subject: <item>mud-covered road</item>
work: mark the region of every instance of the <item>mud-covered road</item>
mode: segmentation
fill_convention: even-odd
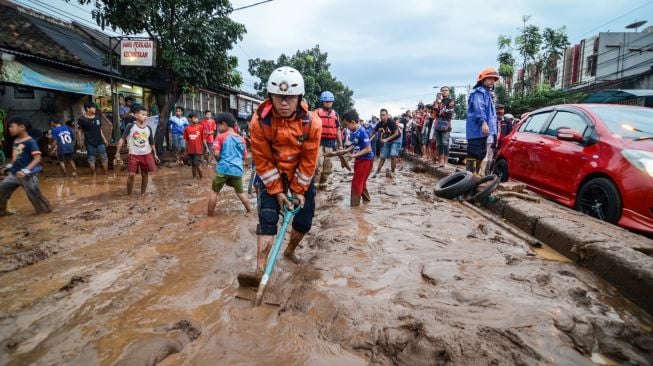
[[[84,177],[75,182],[53,177],[43,181],[45,194],[54,203],[54,213],[35,217],[21,191],[10,204],[18,213],[0,220],[0,364],[75,365],[362,365],[485,365],[540,364],[571,365],[612,364],[648,365],[653,363],[653,319],[624,300],[620,294],[589,272],[547,250],[535,253],[520,241],[459,204],[432,198],[433,178],[410,172],[407,164],[395,179],[371,179],[372,203],[356,209],[348,208],[349,177],[337,172],[330,191],[320,193],[314,227],[297,254],[306,261],[299,266],[280,259],[266,298],[268,304],[256,309],[244,298],[253,294],[237,288],[236,273],[254,268],[256,214],[246,218],[236,197],[226,188],[219,198],[218,217],[206,218],[206,198],[211,180],[192,181],[189,169],[165,168],[153,178],[147,196],[129,199],[124,195],[125,175],[114,181]]]

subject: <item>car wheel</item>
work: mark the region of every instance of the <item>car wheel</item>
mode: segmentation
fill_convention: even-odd
[[[465,194],[470,191],[475,187],[476,181],[473,174],[470,172],[464,171],[466,172],[456,172],[438,181],[435,188],[434,192],[436,196],[444,198],[452,199]]]
[[[508,168],[507,161],[504,159],[500,159],[495,163],[493,171],[499,178],[501,182],[506,182],[508,179]]]
[[[623,203],[618,189],[613,182],[605,178],[594,178],[584,184],[579,191],[576,202],[576,210],[597,218],[601,220],[616,224],[621,216]]]

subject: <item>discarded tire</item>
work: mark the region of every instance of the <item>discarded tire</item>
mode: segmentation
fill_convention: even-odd
[[[474,188],[475,192],[472,197],[468,199],[469,202],[476,203],[480,203],[484,201],[498,186],[501,181],[500,177],[494,174],[483,177],[478,180],[475,184]],[[485,187],[480,190],[477,189],[482,185],[488,183]]]
[[[436,196],[444,198],[452,199],[465,194],[472,190],[475,186],[475,180],[473,174],[469,172],[456,172],[438,181],[435,188],[434,192]]]

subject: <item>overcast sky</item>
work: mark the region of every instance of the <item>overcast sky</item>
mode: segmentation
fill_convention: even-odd
[[[292,54],[319,44],[322,51],[328,53],[332,74],[354,91],[355,106],[363,117],[367,118],[383,107],[388,108],[391,114],[400,114],[403,108],[414,108],[418,101],[431,102],[435,97],[433,86],[451,85],[462,86],[474,83],[477,73],[487,66],[496,66],[496,41],[499,34],[514,36],[520,27],[522,14],[532,15],[531,22],[541,28],[566,26],[571,44],[601,31],[622,31],[626,25],[636,20],[648,20],[653,26],[653,0],[547,0],[537,1],[515,0],[460,0],[456,1],[416,0],[275,0],[269,3],[234,12],[232,17],[247,27],[243,41],[231,52],[241,60],[239,68],[245,77],[244,90],[252,91],[252,84],[258,80],[247,73],[247,59],[252,58],[276,59],[281,53]],[[63,17],[44,7],[44,3],[55,7],[66,14],[71,14],[91,20],[89,13],[82,10],[74,0],[69,5],[62,0],[18,0],[19,3]],[[261,0],[232,0],[234,8],[256,3]]]

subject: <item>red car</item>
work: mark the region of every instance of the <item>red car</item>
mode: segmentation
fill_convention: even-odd
[[[649,234],[653,234],[653,108],[601,104],[553,105],[534,111],[507,136],[505,145],[500,149],[495,166],[495,172],[504,181],[510,178],[527,184],[529,188],[562,204],[603,220],[631,229]]]

